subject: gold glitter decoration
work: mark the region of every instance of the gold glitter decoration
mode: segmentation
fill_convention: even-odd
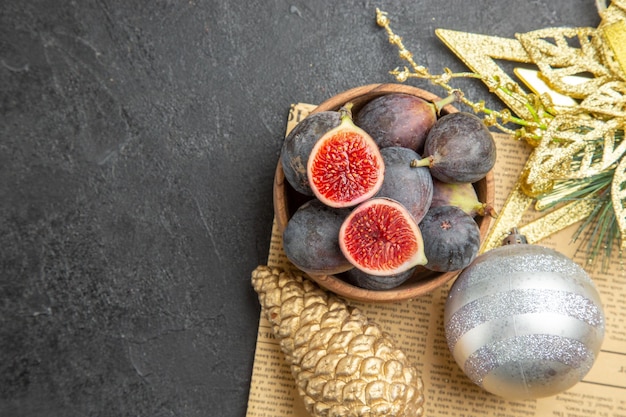
[[[622,249],[624,249],[626,240],[624,237],[624,230],[626,230],[626,217],[624,214],[624,208],[626,204],[626,157],[619,162],[619,163],[615,169],[614,177],[611,186],[611,198],[615,212],[620,213],[616,218],[620,232],[622,237],[621,244]]]
[[[416,368],[390,335],[358,309],[350,306],[342,299],[324,290],[302,273],[263,265],[259,265],[252,273],[251,280],[264,314],[271,324],[273,333],[290,366],[298,391],[308,412],[314,417],[381,417],[385,416],[406,417],[419,417],[423,415],[424,391],[423,381]]]
[[[595,204],[591,199],[582,199],[568,204],[561,209],[550,212],[536,221],[531,222],[519,228],[519,233],[526,236],[528,242],[533,243],[537,242],[550,235],[553,228],[560,230],[570,225],[588,217],[591,213]],[[552,225],[552,228],[546,228],[546,224]]]
[[[560,93],[576,98],[583,98],[588,96],[591,92],[607,82],[614,79],[609,69],[600,62],[600,54],[596,30],[591,28],[550,28],[517,35],[516,37],[530,57],[532,62],[537,65],[547,84]],[[565,81],[563,77],[585,73],[592,75],[586,82],[578,84],[570,84]]]
[[[415,63],[410,52],[402,45],[402,39],[391,30],[388,15],[377,9],[377,23],[387,31],[389,42],[399,48],[399,56],[410,65],[390,72],[402,83],[412,77],[426,79],[450,92],[456,90],[448,84],[455,78],[479,78],[511,110],[497,111],[486,109],[483,102],[475,103],[461,94],[461,102],[484,114],[486,123],[527,142],[533,148],[516,186],[509,196],[481,250],[485,251],[497,246],[512,227],[517,227],[524,231],[529,241],[535,242],[589,216],[599,202],[596,188],[590,195],[579,195],[583,186],[572,181],[581,180],[581,184],[588,185],[587,179],[606,173],[612,176],[602,176],[611,192],[612,213],[620,229],[622,248],[626,248],[626,172],[624,131],[626,124],[626,0],[612,1],[609,7],[601,0],[596,1],[602,21],[598,28],[547,28],[517,35],[512,39],[439,29],[434,32],[473,72],[453,73],[448,69],[441,75],[432,75],[426,68]],[[538,71],[515,70],[528,85],[533,93],[528,93],[502,69],[495,60],[504,60],[536,65]],[[565,188],[576,197],[572,203],[555,205],[542,202],[543,196]],[[551,206],[550,211],[526,226],[520,226],[524,212],[530,208],[534,201],[537,207]],[[517,124],[520,128],[510,129],[509,124]]]
[[[599,28],[602,37],[609,48],[603,49],[604,55],[604,62],[611,67],[612,72],[622,74],[623,79],[626,73],[626,2],[623,0],[613,1],[613,7],[607,9],[601,1],[599,4],[600,14],[602,18],[602,23]]]

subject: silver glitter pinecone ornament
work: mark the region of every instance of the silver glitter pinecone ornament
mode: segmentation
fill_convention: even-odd
[[[371,321],[358,309],[349,307],[343,300],[323,290],[313,282],[295,273],[260,265],[252,272],[252,282],[264,312],[271,323],[273,330],[288,361],[300,395],[308,412],[317,417],[420,417],[423,413],[423,385],[416,369],[388,334]]]
[[[582,268],[563,254],[545,247],[525,243],[525,239],[513,230],[502,246],[483,253],[461,273],[451,288],[445,306],[444,321],[447,343],[456,362],[471,380],[489,392],[508,399],[525,399],[551,396],[566,390],[582,380],[594,363],[603,341],[605,320],[599,295],[591,279]]]

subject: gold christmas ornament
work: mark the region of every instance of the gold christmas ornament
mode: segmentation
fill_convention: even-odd
[[[516,35],[516,39],[511,39],[439,29],[435,33],[473,72],[453,73],[447,69],[440,75],[433,75],[424,67],[414,62],[411,54],[404,46],[401,38],[390,29],[390,21],[385,12],[377,10],[377,23],[386,30],[390,42],[399,48],[399,56],[410,65],[390,72],[402,83],[410,78],[422,78],[449,91],[456,91],[449,83],[456,78],[478,78],[504,102],[508,109],[497,111],[486,108],[483,102],[474,102],[463,96],[460,100],[478,113],[484,113],[486,123],[527,142],[533,148],[517,184],[495,222],[481,251],[496,247],[511,228],[518,227],[532,243],[583,219],[592,218],[607,229],[590,237],[598,241],[592,244],[594,251],[603,246],[610,250],[612,239],[621,238],[621,248],[626,248],[626,167],[624,131],[626,124],[626,0],[615,0],[607,7],[604,1],[597,0],[597,6],[603,22],[596,28],[549,28]],[[535,65],[537,69],[516,68],[514,72],[532,92],[527,92],[497,64],[496,59]],[[547,212],[531,224],[521,225],[522,216],[534,204],[534,209]]]
[[[356,308],[351,308],[341,299],[323,290],[312,281],[293,271],[285,271],[267,266],[259,266],[252,272],[252,284],[257,293],[264,313],[272,325],[273,331],[288,362],[307,411],[313,416],[356,417],[418,417],[422,415],[424,398],[422,381],[414,367],[403,352],[394,343],[391,337]]]

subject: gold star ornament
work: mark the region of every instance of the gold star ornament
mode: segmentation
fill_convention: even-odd
[[[532,243],[585,218],[592,217],[608,230],[602,237],[606,245],[606,239],[619,238],[622,250],[626,247],[626,141],[623,134],[626,129],[626,0],[614,0],[609,6],[597,0],[601,23],[597,28],[549,28],[516,35],[513,39],[439,29],[435,33],[467,66],[471,72],[456,73],[446,70],[444,74],[436,75],[414,62],[411,54],[402,43],[402,39],[391,30],[388,15],[377,9],[377,23],[386,30],[390,42],[398,47],[400,57],[408,63],[407,67],[390,71],[401,83],[411,78],[422,78],[451,92],[458,91],[449,84],[456,78],[478,78],[502,100],[507,109],[500,111],[487,109],[483,102],[474,102],[461,94],[461,101],[478,113],[484,113],[486,123],[527,142],[533,148],[519,179],[495,222],[490,235],[481,250],[485,251],[499,245],[510,229],[517,226]],[[520,225],[524,212],[534,203],[536,209],[546,211],[545,215],[527,225]],[[498,65],[497,59],[523,64],[513,72],[525,85],[518,83]]]

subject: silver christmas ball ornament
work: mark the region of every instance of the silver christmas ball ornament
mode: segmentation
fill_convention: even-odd
[[[595,285],[583,268],[561,253],[542,246],[526,244],[523,238],[513,231],[506,244],[479,255],[459,276],[451,288],[445,305],[444,318],[445,332],[449,348],[457,364],[472,381],[487,391],[504,398],[517,400],[551,396],[567,390],[581,380],[591,368],[599,352],[604,336],[605,320],[600,298]]]

